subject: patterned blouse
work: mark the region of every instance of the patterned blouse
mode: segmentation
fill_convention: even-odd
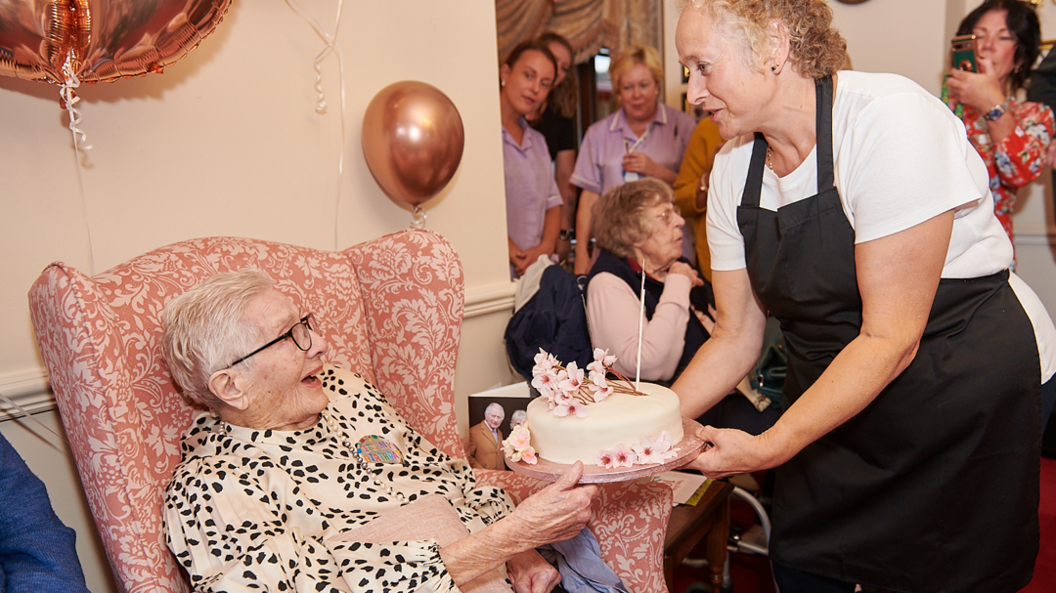
[[[442,562],[436,540],[396,542],[386,545],[337,540],[339,534],[370,522],[375,517],[428,494],[437,493],[447,497],[470,532],[476,532],[513,511],[507,494],[494,487],[477,487],[468,464],[439,451],[399,417],[378,390],[350,371],[328,366],[323,370],[323,386],[331,401],[314,427],[303,431],[263,431],[228,425],[207,411],[196,417],[182,443],[183,458],[167,490],[164,520],[169,547],[187,571],[194,591],[414,591],[424,585],[431,591],[458,591]],[[349,444],[381,442],[383,446],[363,449],[358,456],[349,450]],[[374,461],[391,453],[394,444],[398,461]]]
[[[965,106],[963,119],[970,142],[982,157],[988,169],[991,190],[995,204],[995,213],[1011,240],[1013,236],[1011,214],[1015,206],[1018,189],[1036,179],[1042,171],[1046,148],[1056,132],[1053,111],[1045,104],[1034,102],[1019,102],[1013,98],[1010,102],[1009,110],[1017,122],[1013,132],[998,144],[993,144],[989,135],[986,120],[973,108]]]

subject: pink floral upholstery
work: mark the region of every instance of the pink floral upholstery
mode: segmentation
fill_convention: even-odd
[[[358,371],[378,386],[400,413],[434,443],[452,455],[464,456],[453,408],[453,382],[463,309],[463,275],[457,255],[447,241],[430,231],[409,230],[382,237],[336,253],[264,241],[223,237],[189,240],[155,250],[91,278],[59,262],[47,267],[28,294],[36,335],[91,510],[119,586],[128,592],[189,591],[186,578],[165,545],[161,519],[163,493],[180,455],[179,444],[192,411],[173,386],[157,347],[161,311],[169,300],[212,274],[255,266],[269,273],[278,288],[319,317],[322,333],[330,343],[329,361]],[[670,508],[670,491],[654,483],[605,489],[604,501],[593,526],[607,558],[633,591],[663,591],[662,539]],[[508,487],[517,500],[544,485],[506,472],[490,472],[481,479]]]
[[[604,558],[632,593],[645,592],[668,592],[663,571],[663,551],[667,525],[670,518],[673,496],[669,486],[648,481],[626,483],[602,485],[600,495],[593,505],[594,516],[589,526],[598,540]],[[517,503],[548,484],[508,471],[475,469],[479,483],[503,487]]]

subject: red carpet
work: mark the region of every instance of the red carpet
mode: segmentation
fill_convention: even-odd
[[[1051,593],[1056,591],[1056,459],[1042,458],[1041,465],[1039,518],[1041,529],[1040,552],[1036,561],[1034,579],[1021,593]],[[731,580],[736,593],[775,593],[768,561],[765,557],[741,553],[731,553]],[[694,585],[707,579],[707,568],[676,567],[674,586],[670,593],[685,593],[688,587],[698,591],[708,591]],[[731,506],[731,524],[745,527],[750,526],[755,517],[746,503],[735,500]],[[703,549],[690,554],[691,558],[704,558]]]
[[[1039,514],[1041,539],[1040,550],[1035,566],[1034,578],[1030,584],[1021,591],[1025,593],[1050,593],[1056,590],[1056,459],[1042,458],[1041,463],[1040,494]]]

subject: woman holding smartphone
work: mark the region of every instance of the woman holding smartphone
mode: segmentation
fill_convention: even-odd
[[[952,68],[947,81],[951,106],[964,105],[962,119],[971,143],[986,163],[997,216],[1009,237],[1014,242],[1011,215],[1016,203],[1018,189],[1037,178],[1043,168],[1046,149],[1055,133],[1053,111],[1042,103],[1017,101],[1016,93],[1027,86],[1031,67],[1039,55],[1040,31],[1038,17],[1028,3],[1017,0],[988,0],[965,17],[958,30],[957,35],[975,35],[978,73]]]

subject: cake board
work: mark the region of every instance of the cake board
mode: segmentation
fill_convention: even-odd
[[[612,483],[636,480],[678,468],[693,460],[703,450],[705,442],[696,435],[702,425],[689,418],[682,418],[684,437],[674,448],[677,456],[661,464],[634,465],[630,467],[608,468],[599,467],[592,463],[584,463],[583,474],[578,484]],[[571,464],[556,463],[537,456],[537,463],[533,465],[522,461],[512,462],[507,458],[506,463],[509,468],[516,473],[544,481],[555,482],[570,468]]]

